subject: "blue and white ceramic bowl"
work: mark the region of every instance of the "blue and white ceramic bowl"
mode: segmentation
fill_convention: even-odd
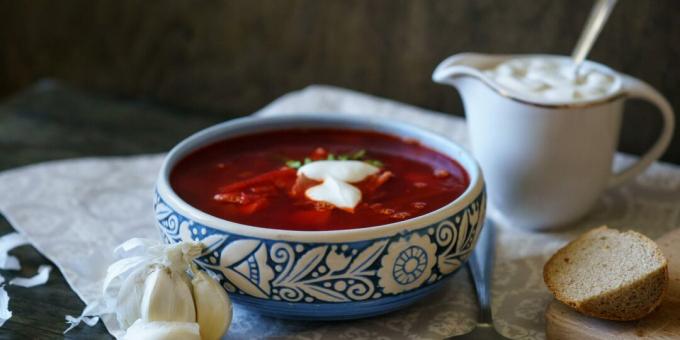
[[[416,301],[436,289],[462,265],[471,254],[483,224],[486,202],[484,183],[479,166],[470,154],[450,140],[410,125],[375,119],[332,116],[295,115],[270,118],[244,118],[217,125],[194,134],[172,149],[163,163],[158,180],[154,209],[163,240],[170,243],[188,240],[202,241],[207,247],[197,262],[203,268],[217,275],[234,302],[264,314],[278,317],[321,320],[361,318],[393,311]],[[214,217],[187,204],[175,193],[169,183],[169,175],[175,164],[189,153],[207,144],[241,135],[272,130],[302,127],[317,127],[370,130],[417,139],[423,144],[458,161],[470,176],[470,185],[460,197],[441,208],[425,215],[394,223],[360,229],[332,231],[293,231],[269,229],[245,225]]]

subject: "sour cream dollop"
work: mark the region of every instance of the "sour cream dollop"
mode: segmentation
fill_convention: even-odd
[[[328,177],[319,185],[313,186],[306,190],[305,194],[307,198],[316,201],[321,201],[333,204],[335,206],[342,209],[354,209],[359,202],[361,201],[362,195],[361,191],[356,187],[343,181],[340,181],[332,177]]]
[[[318,181],[322,181],[321,184],[308,188],[305,193],[306,197],[311,200],[329,203],[339,208],[347,210],[353,210],[361,200],[362,196],[361,191],[350,183],[357,183],[362,181],[368,177],[379,172],[379,168],[362,161],[350,160],[322,160],[306,164],[298,169],[298,176],[303,175],[308,178]]]
[[[587,64],[582,64],[577,78],[574,65],[569,58],[553,57],[528,57],[511,59],[483,72],[501,87],[512,94],[532,100],[545,101],[555,101],[564,102],[590,100],[600,98],[612,93],[615,89],[616,79],[613,74],[605,73]]]

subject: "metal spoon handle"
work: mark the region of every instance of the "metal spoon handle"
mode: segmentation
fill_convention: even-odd
[[[599,35],[603,27],[615,5],[618,0],[597,0],[592,9],[586,25],[583,30],[575,48],[572,53],[572,58],[577,70],[590,51],[595,41]]]
[[[483,228],[479,237],[478,243],[468,263],[470,271],[476,290],[480,309],[480,313],[478,323],[492,325],[493,323],[491,308],[491,276],[493,265],[493,261],[495,253],[495,235],[494,226],[491,220],[487,218],[486,224]]]

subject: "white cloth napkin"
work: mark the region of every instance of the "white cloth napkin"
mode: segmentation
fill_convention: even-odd
[[[17,230],[26,235],[34,246],[57,265],[72,288],[85,301],[90,301],[97,295],[107,266],[112,260],[112,248],[130,237],[158,237],[152,210],[153,186],[163,155],[146,155],[137,157],[93,158],[50,162],[16,169],[0,173],[0,210]],[[524,339],[545,339],[543,313],[551,297],[542,282],[542,265],[554,250],[586,228],[606,223],[613,226],[636,229],[653,238],[680,226],[680,167],[657,163],[631,183],[604,194],[592,214],[585,220],[559,233],[535,233],[501,225],[497,241],[497,255],[493,287],[493,307],[496,326],[505,336]],[[467,272],[463,269],[450,280],[442,291],[411,307],[383,316],[362,320],[338,322],[312,322],[280,320],[261,316],[236,307],[232,326],[225,338],[231,339],[277,337],[289,339],[405,339],[438,339],[467,332],[473,326],[476,313],[476,300]],[[463,119],[351,91],[325,86],[312,86],[281,97],[257,113],[264,116],[310,112],[322,114],[338,113],[356,115],[368,115],[409,122],[441,134],[463,145],[467,145],[467,131]],[[114,319],[104,319],[106,327],[115,335],[121,334]],[[617,164],[629,162],[631,158],[618,155]]]

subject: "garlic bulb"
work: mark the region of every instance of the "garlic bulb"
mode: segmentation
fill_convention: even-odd
[[[182,272],[176,272],[167,267],[157,267],[147,278],[144,285],[144,293],[141,302],[141,319],[148,321],[163,321],[196,322],[196,317],[195,308],[190,287],[182,277],[187,275]]]
[[[194,277],[192,281],[194,302],[196,307],[196,315],[197,321],[200,326],[200,332],[202,340],[213,340],[220,339],[229,327],[232,317],[232,306],[228,296],[223,287],[206,273],[196,268],[193,269]]]
[[[220,284],[198,268],[194,260],[205,252],[204,245],[198,242],[180,242],[176,244],[166,245],[154,240],[136,238],[126,241],[113,251],[122,258],[110,265],[103,280],[101,297],[87,305],[79,318],[66,316],[71,325],[67,331],[73,328],[88,317],[115,314],[120,326],[127,331],[123,339],[132,340],[159,340],[194,339],[213,340],[218,339],[225,333],[231,322],[232,310],[230,300]],[[187,271],[191,271],[193,279],[188,276]]]
[[[156,321],[146,321],[139,319],[128,329],[126,335],[121,339],[126,340],[201,340],[199,332],[199,325],[194,322],[178,322]]]

